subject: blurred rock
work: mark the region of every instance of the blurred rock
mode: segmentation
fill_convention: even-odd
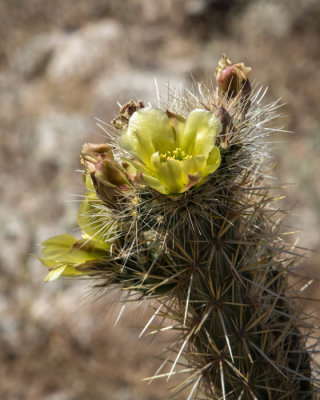
[[[57,84],[61,84],[72,81],[77,82],[91,79],[103,69],[108,68],[112,68],[123,56],[123,42],[127,39],[121,26],[115,21],[109,19],[89,24],[78,30],[66,36],[59,44],[48,67],[48,77],[50,81]]]
[[[106,74],[95,83],[93,112],[97,117],[102,118],[106,113],[106,105],[113,113],[117,112],[119,107],[116,103],[115,98],[121,105],[130,100],[142,100],[147,103],[149,102],[157,107],[157,91],[158,89],[161,97],[166,98],[168,86],[178,88],[180,84],[184,83],[185,79],[183,74],[170,74],[170,82],[167,74],[158,71],[152,72],[149,70],[137,70],[132,69],[117,71],[112,74]]]
[[[187,15],[191,17],[202,17],[206,18],[206,14],[212,17],[214,13],[217,14],[217,12],[220,16],[225,16],[238,6],[242,8],[253,0],[227,0],[229,1],[221,0],[185,0],[185,10]],[[224,15],[219,14],[222,11]]]
[[[170,19],[176,20],[177,23],[179,19],[180,21],[183,14],[183,1],[179,0],[135,0],[142,13],[142,19],[147,23],[153,23],[157,21],[170,18]]]
[[[234,18],[234,24],[249,41],[254,40],[260,40],[264,36],[270,38],[280,39],[285,37],[289,32],[292,26],[293,21],[288,8],[285,3],[274,0],[268,1],[263,0],[261,1],[254,2],[248,7],[247,7],[242,16]]]
[[[12,61],[13,69],[17,71],[18,74],[23,76],[26,79],[30,79],[38,77],[44,72],[56,48],[63,43],[65,39],[65,35],[60,32],[52,32],[38,35],[31,39],[31,41],[25,44],[14,53],[12,57]]]
[[[65,392],[61,391],[57,391],[55,392],[50,394],[43,397],[43,400],[70,400],[71,398]]]
[[[209,1],[207,0],[187,0],[185,6],[185,10],[187,15],[191,16],[195,16],[202,15],[206,10],[209,5]]]
[[[19,277],[23,272],[25,254],[31,251],[32,245],[32,238],[30,228],[29,228],[24,215],[19,212],[14,206],[2,205],[0,209],[0,246],[1,250],[0,257],[0,268],[1,272],[14,276]]]
[[[20,105],[19,90],[18,91],[19,81],[15,75],[15,74],[10,71],[0,71],[0,118],[1,122],[0,127],[0,133],[2,129],[7,129],[9,124],[15,116]],[[0,145],[1,147],[3,144],[1,140]],[[1,159],[0,162],[1,165]]]
[[[33,148],[33,152],[32,156],[35,163],[51,162],[67,167],[73,165],[75,161],[71,155],[72,153],[76,157],[80,150],[82,144],[90,127],[90,123],[89,119],[75,113],[67,113],[55,111],[52,111],[39,118],[34,129]]]
[[[147,400],[147,397],[143,396],[141,398],[141,393],[133,393],[131,389],[130,388],[120,387],[112,396],[112,400],[114,399],[115,400],[119,399],[124,400]]]

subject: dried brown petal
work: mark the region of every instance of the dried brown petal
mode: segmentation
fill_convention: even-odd
[[[85,167],[88,173],[102,184],[108,187],[120,187],[123,185],[129,185],[125,170],[116,162],[113,155],[111,146],[107,144],[94,144],[86,143],[83,147],[81,153],[82,163]]]
[[[121,130],[121,131],[127,128],[130,117],[132,116],[134,112],[140,109],[145,107],[145,104],[141,101],[135,102],[137,101],[132,100],[125,104],[121,107],[118,115],[112,122],[116,129]]]

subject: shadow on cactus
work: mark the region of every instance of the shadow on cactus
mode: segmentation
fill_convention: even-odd
[[[161,101],[158,108],[146,107],[143,102],[130,102],[123,106],[108,133],[108,143],[98,145],[84,144],[81,154],[87,193],[79,211],[78,221],[84,236],[80,241],[67,234],[44,241],[42,262],[49,267],[48,281],[61,276],[85,276],[99,287],[118,286],[142,298],[154,299],[160,303],[154,314],[163,317],[163,326],[153,330],[158,331],[167,327],[177,332],[177,340],[169,348],[161,370],[152,379],[183,373],[182,382],[175,388],[177,392],[189,387],[189,399],[199,399],[306,400],[318,398],[319,382],[312,355],[317,350],[317,340],[311,340],[313,328],[297,305],[297,295],[288,282],[288,274],[301,262],[302,256],[288,241],[283,222],[287,214],[275,206],[279,197],[268,183],[272,164],[268,149],[267,138],[273,131],[272,122],[278,115],[279,101],[263,106],[264,91],[260,88],[252,88],[247,77],[251,69],[242,64],[233,64],[224,55],[216,71],[217,88],[197,83],[194,90],[170,91],[168,101]],[[153,317],[146,326],[145,332],[149,330]]]

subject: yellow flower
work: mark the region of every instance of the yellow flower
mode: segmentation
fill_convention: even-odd
[[[134,160],[126,160],[136,168],[138,175],[145,184],[162,193],[169,195],[180,194],[186,191],[192,186],[203,183],[208,175],[213,173],[220,166],[220,151],[215,145],[215,139],[222,129],[220,120],[211,112],[200,109],[193,110],[186,119],[181,116],[150,107],[146,107],[137,111],[131,116],[127,130],[120,138],[120,146],[133,156]]]
[[[98,198],[89,175],[85,175],[85,180],[87,191],[85,198],[80,207],[78,214],[78,223],[82,231],[82,239],[79,240],[71,235],[65,234],[53,237],[42,242],[42,256],[40,260],[45,266],[49,268],[49,272],[44,281],[51,281],[56,279],[61,276],[74,277],[86,275],[90,275],[95,269],[99,265],[103,264],[110,254],[110,245],[109,241],[115,233],[111,222],[110,216],[102,212],[100,208],[101,202]]]
[[[105,207],[104,207],[102,202],[98,197],[93,184],[91,175],[85,172],[84,177],[85,184],[87,189],[84,200],[81,204],[78,213],[77,222],[82,231],[82,238],[89,240],[98,240],[102,242],[109,243],[112,238],[115,234],[115,224],[111,217],[110,211]]]
[[[105,244],[100,241],[83,239],[79,240],[71,235],[63,234],[62,235],[56,236],[42,242],[42,256],[40,260],[45,266],[49,267],[49,272],[44,281],[51,281],[56,279],[60,276],[74,277],[84,275],[89,275],[97,264],[101,264],[103,259],[109,255],[109,251]]]

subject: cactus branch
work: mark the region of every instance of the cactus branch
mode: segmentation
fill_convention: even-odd
[[[60,275],[89,277],[97,287],[119,286],[140,299],[154,299],[158,305],[140,335],[168,330],[176,331],[176,340],[169,345],[162,365],[150,380],[181,374],[185,376],[174,390],[176,394],[189,387],[188,399],[259,400],[310,400],[318,398],[319,385],[312,353],[317,344],[310,347],[313,325],[297,306],[296,293],[287,278],[304,259],[300,250],[289,242],[285,221],[288,213],[279,206],[281,188],[273,187],[271,175],[274,167],[267,138],[274,132],[273,124],[278,115],[280,103],[263,104],[264,89],[250,86],[248,75],[251,69],[242,63],[234,64],[225,56],[217,68],[217,89],[198,82],[193,90],[170,91],[167,101],[161,100],[160,108],[145,107],[144,103],[132,101],[123,106],[113,122],[114,128],[109,133],[109,144],[83,146],[82,156],[87,194],[79,212],[78,221],[84,236],[80,241],[71,237],[69,246],[63,245],[63,238],[44,242],[43,262],[51,268],[47,279],[54,279]]]

